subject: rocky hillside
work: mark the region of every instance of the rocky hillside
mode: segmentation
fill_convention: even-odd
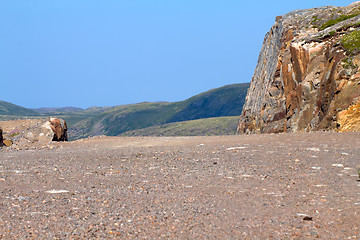
[[[360,2],[356,2],[346,7],[325,7],[294,11],[282,16],[278,16],[274,25],[265,37],[264,42],[246,99],[238,127],[238,133],[299,132],[321,130],[330,130],[349,131],[360,129],[360,67]]]

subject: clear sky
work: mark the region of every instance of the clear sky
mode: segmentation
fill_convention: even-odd
[[[294,1],[284,0],[277,1],[203,0],[0,0],[0,100],[8,101],[25,107],[57,107],[72,106],[86,108],[92,106],[110,106],[148,101],[179,101],[213,88],[235,83],[250,82],[265,34],[274,23],[275,17],[293,10],[331,5],[336,6],[345,6],[355,1],[311,0]]]

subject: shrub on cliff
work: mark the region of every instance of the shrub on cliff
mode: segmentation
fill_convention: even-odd
[[[342,44],[345,49],[350,52],[359,51],[360,49],[360,31],[358,30],[356,30],[344,36],[342,40],[341,41]]]
[[[339,17],[335,19],[332,19],[326,22],[319,27],[319,30],[323,30],[336,24],[346,20],[350,19],[359,15],[360,13],[358,12],[356,12],[356,13],[348,15],[342,15]]]

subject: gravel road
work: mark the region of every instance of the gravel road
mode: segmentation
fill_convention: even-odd
[[[54,144],[54,149],[36,149],[21,151],[6,149],[0,150],[0,239],[317,239],[360,239],[360,185],[357,169],[360,162],[360,132],[349,133],[318,132],[303,134],[254,135],[243,136],[142,138],[98,137],[71,142]]]

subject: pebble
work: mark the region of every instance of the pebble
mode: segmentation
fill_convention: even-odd
[[[52,189],[54,190],[49,190],[45,192],[48,193],[53,194],[64,193],[69,193],[69,191],[67,190],[58,190]]]
[[[316,151],[316,152],[321,150],[318,148],[308,148],[305,150],[312,151]]]

